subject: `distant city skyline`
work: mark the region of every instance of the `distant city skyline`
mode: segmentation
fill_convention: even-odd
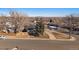
[[[48,16],[49,17],[54,16],[58,17],[56,16],[66,16],[72,14],[79,14],[79,8],[0,8],[0,15],[3,14],[4,15],[8,15],[10,11],[14,11],[21,12],[29,16]]]

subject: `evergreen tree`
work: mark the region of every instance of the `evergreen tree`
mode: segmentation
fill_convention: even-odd
[[[38,19],[36,25],[36,30],[39,34],[43,35],[44,29],[44,25],[41,17],[39,21]]]
[[[51,17],[49,20],[50,24],[52,21]]]

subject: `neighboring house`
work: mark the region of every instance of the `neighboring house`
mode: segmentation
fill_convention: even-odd
[[[9,32],[14,32],[15,25],[14,25],[10,22],[6,22],[6,29],[4,30],[7,30]]]

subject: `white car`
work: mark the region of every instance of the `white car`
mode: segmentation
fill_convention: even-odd
[[[48,26],[52,29],[56,29],[58,27],[54,26]]]
[[[5,40],[6,38],[6,36],[0,35],[0,40]]]

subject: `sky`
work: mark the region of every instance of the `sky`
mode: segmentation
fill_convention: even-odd
[[[8,15],[10,11],[15,11],[23,13],[29,16],[49,16],[47,17],[54,16],[66,16],[72,14],[79,14],[79,8],[0,8],[0,15]]]

